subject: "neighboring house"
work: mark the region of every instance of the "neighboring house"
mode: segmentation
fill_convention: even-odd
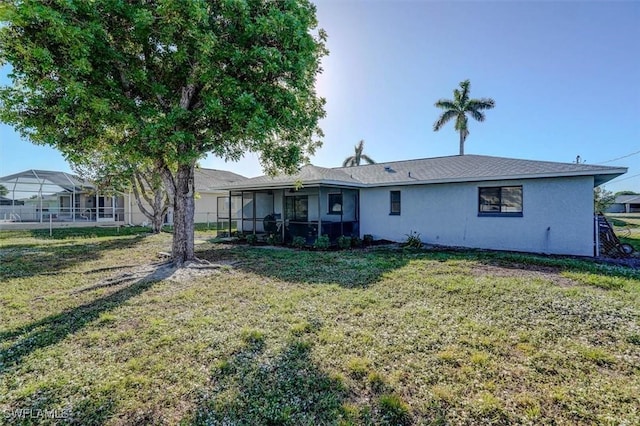
[[[614,204],[613,202],[606,210],[606,212],[611,213],[640,213],[640,195],[620,195],[615,198]]]
[[[218,198],[227,196],[226,192],[214,189],[222,186],[246,180],[247,178],[232,172],[198,167],[195,170],[194,179],[194,183],[196,194],[194,220],[197,223],[216,223],[218,214]],[[126,221],[128,223],[137,225],[149,222],[149,219],[140,211],[132,194],[127,194]],[[165,223],[172,224],[172,211],[170,210],[165,219]]]
[[[0,220],[24,222],[43,222],[47,221],[68,222],[111,222],[124,221],[124,197],[120,195],[106,195],[96,192],[94,185],[74,175],[57,171],[33,170],[27,170],[22,172],[0,178],[0,183],[7,188],[8,193],[0,206]]]
[[[0,220],[15,222],[102,222],[124,223],[138,225],[149,221],[140,211],[131,194],[104,195],[98,192],[93,184],[71,174],[57,171],[29,170],[0,178],[0,184],[4,185],[9,191],[0,204]],[[195,205],[195,222],[216,222],[218,198],[227,193],[213,190],[213,188],[247,179],[231,172],[209,169],[197,168],[195,172],[195,187],[197,194]],[[169,213],[168,222],[172,221]]]
[[[441,245],[541,253],[594,256],[594,229],[593,188],[627,172],[627,168],[526,160],[474,155],[464,155],[393,162],[345,168],[324,168],[311,165],[304,166],[296,176],[258,177],[222,187],[236,204],[242,206],[241,217],[237,217],[239,231],[255,233],[275,233],[287,240],[299,235],[311,242],[320,234],[328,234],[333,241],[340,235],[363,236],[370,233],[376,239],[403,241],[411,231],[420,233],[423,242]]]

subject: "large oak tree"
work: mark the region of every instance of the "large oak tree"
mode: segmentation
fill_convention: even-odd
[[[161,175],[174,204],[173,258],[178,265],[194,258],[193,234],[194,204],[194,165],[208,153],[230,160],[237,160],[247,151],[258,152],[266,173],[292,172],[318,147],[321,134],[317,121],[324,116],[324,100],[316,95],[315,80],[320,71],[321,58],[326,54],[324,31],[317,29],[314,4],[304,0],[9,0],[0,9],[0,60],[12,66],[12,86],[0,88],[0,120],[14,126],[34,143],[54,146],[72,160],[88,155],[108,139],[112,149],[128,162],[147,161],[159,162]]]

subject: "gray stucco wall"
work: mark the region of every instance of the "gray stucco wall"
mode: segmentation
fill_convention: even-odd
[[[360,197],[360,234],[371,234],[377,239],[403,241],[411,231],[419,231],[423,242],[441,245],[541,253],[593,256],[593,177],[576,177],[485,182],[373,188],[362,189]],[[508,186],[523,185],[523,217],[478,217],[478,188],[490,186]],[[389,215],[391,190],[401,190],[401,216]]]

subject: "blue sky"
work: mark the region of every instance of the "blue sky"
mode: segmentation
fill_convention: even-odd
[[[629,172],[605,186],[610,190],[640,190],[640,24],[640,2],[580,2],[572,1],[544,2],[469,2],[316,0],[319,23],[328,33],[330,54],[323,62],[324,72],[318,82],[318,90],[327,100],[327,117],[320,123],[325,133],[324,144],[313,159],[314,164],[330,167],[339,166],[360,139],[365,139],[365,152],[379,162],[458,154],[458,137],[451,123],[437,133],[431,129],[440,112],[433,105],[438,98],[451,98],[453,89],[464,79],[471,79],[471,97],[493,97],[497,108],[487,111],[485,123],[470,122],[470,134],[465,145],[465,153],[552,161],[573,162],[578,154],[588,163],[629,167]],[[0,176],[32,168],[69,171],[69,167],[57,151],[25,142],[8,126],[0,125]],[[210,157],[202,162],[202,166],[230,170],[249,176],[263,174],[254,154],[237,163],[229,163]],[[6,67],[0,71],[0,84],[8,84]]]

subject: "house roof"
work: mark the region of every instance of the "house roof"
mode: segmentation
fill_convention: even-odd
[[[300,181],[304,186],[322,185],[338,185],[358,187],[366,187],[439,183],[487,181],[555,177],[594,176],[594,185],[597,186],[625,173],[627,169],[623,167],[616,167],[517,159],[477,155],[452,156],[400,161],[350,167],[324,168],[311,165],[303,166],[296,175],[282,175],[274,177],[262,176],[229,185],[220,189],[243,189],[274,188],[291,186]]]
[[[633,204],[640,203],[640,195],[620,195],[615,198],[615,199],[614,203],[619,204]]]
[[[310,164],[301,167],[298,173],[294,175],[278,175],[273,177],[267,176],[262,176],[251,178],[222,187],[222,189],[235,189],[264,188],[291,187],[300,182],[307,186],[311,186],[320,184],[325,185],[361,186],[361,182],[342,170],[315,166]]]
[[[213,191],[221,186],[227,185],[236,182],[247,180],[247,178],[238,174],[232,172],[214,169],[200,168],[195,168],[194,179],[195,190],[199,192]]]

